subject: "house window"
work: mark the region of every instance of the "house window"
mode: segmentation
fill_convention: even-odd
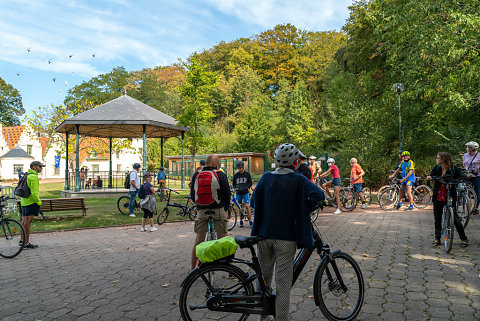
[[[55,167],[54,165],[54,175],[60,175],[60,167]]]
[[[27,145],[27,153],[31,155],[32,153],[32,151],[33,145]]]
[[[99,165],[97,164],[93,164],[92,167],[93,172],[98,172],[99,170]]]
[[[116,151],[116,158],[119,159],[120,157],[120,151]]]
[[[90,158],[96,158],[97,157],[97,153],[95,152],[91,152],[90,156],[92,157]]]
[[[121,170],[122,165],[121,164],[117,164],[117,172],[120,172]]]
[[[25,165],[21,164],[14,164],[13,167],[14,165],[14,169],[13,171],[16,176],[19,172],[23,172],[23,166]]]
[[[143,148],[139,148],[139,154],[142,155],[143,155]]]

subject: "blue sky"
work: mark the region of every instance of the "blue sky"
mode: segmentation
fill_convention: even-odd
[[[0,77],[20,91],[27,112],[38,106],[62,103],[68,89],[99,74],[111,71],[114,67],[123,66],[129,71],[168,65],[187,58],[192,52],[210,48],[221,41],[229,41],[258,34],[279,24],[290,23],[301,29],[312,31],[340,30],[348,16],[348,7],[353,0],[189,0],[150,1],[142,0],[80,0],[76,1],[66,0],[0,0]]]

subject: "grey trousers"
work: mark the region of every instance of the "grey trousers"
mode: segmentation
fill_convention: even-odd
[[[289,316],[290,294],[292,286],[293,274],[293,265],[296,248],[296,242],[268,239],[258,242],[258,253],[261,269],[267,286],[270,287],[272,282],[274,269],[275,267],[276,299],[275,305],[276,313],[275,321],[284,321],[289,320]],[[269,316],[261,316],[259,320],[269,320]]]

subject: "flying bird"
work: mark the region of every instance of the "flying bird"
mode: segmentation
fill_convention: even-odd
[[[69,85],[68,84],[67,80],[66,82],[65,80],[65,86]]]
[[[95,53],[94,54],[93,52],[92,57],[95,58]]]
[[[59,89],[58,94],[62,94],[62,91],[60,90]]]
[[[72,55],[69,55],[70,60],[73,56],[73,53]]]
[[[27,49],[27,50],[30,54],[31,49],[29,46]]]
[[[51,64],[52,61],[50,60],[52,59],[48,60],[48,64]]]
[[[17,72],[17,76],[20,76],[20,72]]]
[[[56,78],[53,78],[52,81],[55,82],[56,80]]]

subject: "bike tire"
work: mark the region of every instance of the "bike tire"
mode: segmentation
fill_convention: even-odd
[[[442,217],[443,222],[442,223],[442,236],[446,254],[447,253],[450,253],[451,250],[453,245],[454,227],[454,213],[452,208],[446,206],[444,209],[444,214]]]
[[[4,218],[1,223],[0,232],[0,256],[6,258],[13,258],[19,254],[23,250],[24,246],[24,241],[20,242],[21,240],[25,240],[25,232],[24,228],[21,223],[16,220],[9,218]]]
[[[342,211],[347,212],[353,211],[356,208],[358,200],[352,189],[345,189],[341,188],[339,192],[340,204]]]
[[[213,296],[228,293],[240,295],[254,295],[254,286],[252,281],[247,281],[248,275],[239,268],[233,265],[222,263],[201,264],[197,270],[189,274],[182,284],[179,301],[179,307],[182,320],[186,321],[209,320],[234,320],[243,321],[247,319],[249,314],[243,314],[228,312],[212,311],[207,308],[207,300]],[[210,274],[215,274],[210,288],[204,280],[211,280]],[[199,307],[196,309],[192,308]]]
[[[227,213],[227,225],[228,231],[230,231],[236,226],[238,214],[236,208],[232,205],[231,205]]]
[[[117,201],[117,207],[121,214],[125,215],[129,215],[129,207],[130,197],[128,196],[121,196]]]
[[[319,307],[324,316],[329,320],[341,320],[345,321],[354,320],[358,315],[363,305],[365,293],[365,286],[362,273],[360,268],[356,261],[348,254],[339,251],[326,256],[322,260],[316,271],[314,281],[314,294],[315,302]],[[335,274],[334,264],[338,267],[339,276]],[[346,290],[342,288],[341,281],[345,285]],[[348,295],[353,295],[350,301]],[[346,304],[346,306],[339,306],[342,304]]]
[[[378,203],[380,199],[380,195],[387,189],[393,187],[390,185],[385,185],[381,187],[380,188],[377,192],[377,201]]]
[[[317,210],[311,212],[310,214],[311,218],[311,222],[314,223],[318,217],[319,216],[319,212],[321,211],[319,207]]]
[[[433,193],[431,189],[431,188],[425,185],[419,185],[412,190],[413,202],[413,203],[415,207],[421,209],[425,208],[432,203]]]
[[[459,218],[465,230],[466,226],[467,227],[471,213],[470,204],[466,196],[466,192],[462,192],[459,196],[456,203],[456,211]]]
[[[369,188],[368,187],[364,187],[362,190],[362,192],[364,196],[366,204],[369,205],[372,203],[371,194],[371,192]]]
[[[380,208],[385,211],[393,211],[398,203],[399,194],[396,188],[392,187],[386,189],[380,194],[379,201]]]
[[[160,226],[161,225],[165,222],[168,217],[169,213],[169,211],[167,207],[166,207],[162,209],[162,210],[159,214],[157,218],[157,222]]]
[[[469,201],[471,213],[469,214],[473,214],[474,211],[476,207],[477,200],[477,196],[473,188],[469,187],[467,189],[468,202]]]
[[[197,206],[195,205],[191,207],[188,210],[188,212],[190,220],[195,221],[197,217]]]

